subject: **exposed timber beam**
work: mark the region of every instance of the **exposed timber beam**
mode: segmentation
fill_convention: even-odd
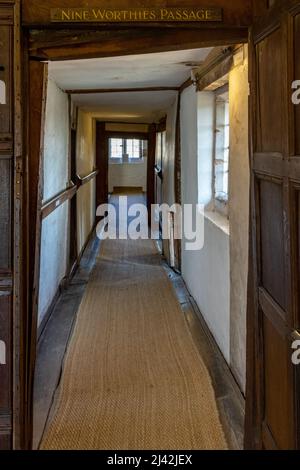
[[[133,88],[121,88],[87,89],[80,89],[66,90],[66,93],[73,95],[76,94],[97,94],[114,93],[118,93],[141,92],[150,92],[173,91],[179,91],[180,87],[163,86],[161,87],[155,87]]]

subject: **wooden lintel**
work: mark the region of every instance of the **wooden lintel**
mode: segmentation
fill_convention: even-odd
[[[66,90],[66,94],[67,93],[71,95],[78,94],[96,94],[115,93],[119,93],[142,92],[149,92],[172,91],[178,91],[180,87],[170,86],[165,86],[161,87],[155,87],[133,88],[120,88],[98,89],[84,89]]]
[[[47,0],[47,2],[40,2],[40,0],[26,0],[22,2],[22,18],[23,24],[27,26],[38,25],[45,27],[56,25],[58,23],[53,23],[51,17],[51,10],[66,7],[66,10],[74,8],[77,9],[109,9],[116,7],[123,11],[131,9],[140,9],[140,8],[152,10],[158,7],[166,8],[184,8],[189,9],[198,8],[222,9],[222,20],[218,23],[228,26],[249,25],[252,19],[252,0],[228,0],[225,2],[222,0],[174,0],[166,2],[155,2],[151,0],[119,0],[115,6],[107,0],[74,0],[70,0],[63,2],[60,0]],[[179,24],[167,20],[164,22],[167,26]],[[133,26],[136,22],[127,22]],[[98,23],[102,27],[106,23]],[[148,23],[142,22],[145,27]],[[61,25],[70,24],[67,22]],[[185,24],[193,24],[194,22]]]
[[[194,28],[190,29],[180,28],[176,29],[160,28],[141,28],[114,30],[89,31],[77,30],[51,31],[31,30],[30,35],[30,41],[29,54],[32,59],[43,60],[52,60],[56,61],[76,59],[97,58],[152,53],[207,47],[220,46],[227,44],[238,44],[248,42],[248,28],[238,28],[211,29],[207,28],[199,29]]]

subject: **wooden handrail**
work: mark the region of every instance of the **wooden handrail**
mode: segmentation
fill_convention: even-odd
[[[41,211],[42,219],[45,219],[47,217],[65,202],[73,198],[77,191],[77,186],[73,184],[65,190],[61,192],[43,205]]]
[[[65,190],[64,190],[55,196],[50,200],[43,205],[41,211],[42,219],[45,219],[47,217],[65,202],[72,199],[75,195],[80,187],[86,184],[94,178],[96,177],[100,170],[94,170],[89,174],[84,177],[76,176],[76,185],[72,181],[70,186]]]
[[[86,184],[98,175],[99,171],[97,168],[96,170],[94,170],[89,174],[83,177],[81,177],[78,175],[76,176],[76,180],[77,186],[78,188]]]

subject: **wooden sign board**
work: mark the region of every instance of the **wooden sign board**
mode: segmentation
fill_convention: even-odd
[[[50,11],[52,22],[75,23],[95,22],[98,23],[128,23],[171,22],[176,22],[180,23],[185,22],[221,22],[223,18],[222,9],[220,8],[137,8],[123,9],[75,8],[55,8]]]

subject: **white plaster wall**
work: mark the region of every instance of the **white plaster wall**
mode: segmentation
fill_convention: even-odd
[[[46,107],[45,133],[44,148],[44,192],[43,197],[45,202],[50,199],[68,186],[68,143],[69,125],[68,102],[67,94],[61,91],[54,82],[50,78],[48,85]]]
[[[82,177],[86,176],[94,170],[95,166],[95,121],[89,113],[79,110],[78,116],[77,139],[77,174]],[[88,183],[80,188],[77,194],[77,227],[78,253],[80,253],[86,242],[91,232],[94,225],[96,212],[95,193],[96,189],[95,182],[95,178]]]
[[[121,163],[109,163],[109,192],[113,192],[113,188],[118,186],[121,187],[142,187],[145,193],[147,189],[147,158],[144,158],[141,162]]]
[[[194,298],[214,337],[228,363],[230,359],[230,270],[229,247],[229,236],[227,228],[217,218],[213,218],[209,212],[204,220],[204,248],[200,251],[185,251],[185,239],[182,245],[182,275],[191,294]],[[181,147],[182,169],[182,200],[183,204],[209,203],[211,198],[211,158],[213,135],[213,101],[211,93],[199,93],[197,98],[194,87],[190,87],[183,92],[181,100]],[[197,177],[198,172],[201,183],[198,189]],[[209,177],[209,184],[206,182]]]
[[[245,61],[233,68],[229,76],[230,102],[230,169],[229,192],[229,222],[224,216],[212,211],[212,160],[214,127],[213,122],[213,108],[214,98],[212,92],[200,92],[197,98],[194,90],[189,88],[182,93],[181,113],[182,203],[194,203],[198,201],[206,206],[204,226],[205,237],[203,249],[199,252],[187,252],[182,246],[182,269],[183,277],[188,287],[239,384],[242,391],[245,391],[246,353],[246,319],[247,297],[249,207],[249,185],[248,124],[248,70],[247,49],[245,49]],[[198,187],[196,175],[198,173],[199,187]]]
[[[42,226],[41,247],[40,279],[39,296],[39,324],[40,324],[53,300],[63,278],[65,277],[67,268],[67,251],[68,229],[69,203],[66,202],[47,217],[43,222]]]
[[[44,191],[43,198],[45,202],[65,189],[68,183],[68,155],[69,143],[68,122],[69,118],[68,113],[68,98],[66,94],[60,90],[52,80],[49,80],[48,85],[45,122],[44,161]],[[59,287],[61,281],[66,274],[67,267],[68,235],[69,203],[67,202],[43,220],[42,226],[41,249],[39,305],[39,314],[38,323],[40,324],[50,305]]]
[[[231,125],[230,146],[230,177],[229,198],[230,202],[229,209],[230,235],[231,279],[231,367],[243,391],[245,391],[246,353],[246,319],[247,297],[248,252],[249,204],[249,191],[250,181],[248,135],[248,68],[247,49],[245,45],[245,59],[244,63],[234,68],[230,73],[230,121]]]

